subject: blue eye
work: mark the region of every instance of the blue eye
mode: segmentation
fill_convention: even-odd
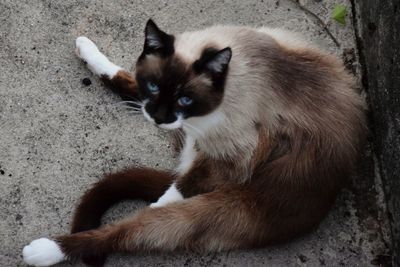
[[[193,102],[194,101],[190,98],[185,96],[178,99],[178,104],[182,106],[187,106],[192,104]]]
[[[158,85],[154,84],[156,83],[151,82],[147,82],[147,86],[149,90],[152,94],[157,94],[159,93],[159,89]]]

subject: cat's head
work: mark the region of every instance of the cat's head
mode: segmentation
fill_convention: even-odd
[[[145,32],[145,41],[143,51],[138,60],[136,67],[136,80],[138,84],[139,92],[143,105],[142,110],[146,118],[162,128],[169,129],[176,129],[182,127],[183,122],[190,118],[204,116],[211,113],[219,106],[222,101],[224,93],[224,87],[232,52],[229,47],[222,49],[216,49],[212,47],[206,47],[198,58],[192,62],[188,62],[175,51],[175,37],[160,30],[152,20],[149,20],[146,25]]]

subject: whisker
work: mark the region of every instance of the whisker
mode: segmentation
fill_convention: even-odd
[[[116,106],[127,105],[127,106],[142,107],[144,105],[143,102],[135,101],[122,101],[118,102],[112,105]]]
[[[143,113],[140,111],[130,111],[126,113],[129,114],[133,114],[138,115]]]
[[[184,131],[180,130],[177,131],[178,137],[180,140],[180,142],[183,142],[185,140],[185,136]]]
[[[137,107],[126,105],[125,106],[121,106],[121,108],[132,109],[136,109],[141,110],[141,107]]]
[[[120,106],[116,108],[131,110],[134,110],[141,111],[141,108],[139,107],[137,107],[125,105],[124,106]]]
[[[184,131],[180,129],[178,130],[176,130],[174,134],[175,134],[175,136],[179,139],[177,140],[181,143],[184,143],[185,138],[184,135]]]
[[[133,112],[142,113],[142,111],[137,109],[128,109],[128,112]]]
[[[201,137],[201,133],[196,129],[189,125],[184,125],[188,128],[187,129],[195,133],[196,134],[200,135]]]
[[[205,135],[204,134],[203,132],[194,126],[186,122],[183,123],[184,125],[185,126],[192,130],[201,136]]]
[[[140,104],[138,103],[142,104],[144,102],[140,101],[121,101],[117,102],[117,104],[124,103],[133,103]]]

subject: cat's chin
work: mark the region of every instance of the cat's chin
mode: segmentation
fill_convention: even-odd
[[[174,122],[170,123],[163,123],[159,124],[155,123],[154,119],[150,116],[143,106],[142,108],[142,112],[145,118],[150,122],[156,126],[163,129],[170,130],[174,130],[182,128],[183,124],[183,119],[181,115],[178,115],[177,119]]]
[[[183,122],[182,124],[182,119],[178,118],[175,122],[167,124],[158,124],[157,126],[163,129],[170,130],[174,130],[182,128]]]

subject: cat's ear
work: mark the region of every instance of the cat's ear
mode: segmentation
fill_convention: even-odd
[[[227,69],[232,56],[232,51],[230,47],[227,47],[217,52],[206,64],[206,69],[213,73],[220,74],[225,73]]]
[[[144,53],[147,54],[158,53],[164,56],[168,56],[174,53],[174,36],[170,35],[159,29],[157,25],[155,24],[153,20],[149,19],[146,24],[145,31],[145,36]]]
[[[195,71],[200,72],[205,72],[210,74],[213,76],[220,76],[225,74],[228,68],[228,66],[232,56],[232,51],[230,47],[227,47],[221,50],[210,49],[206,49],[202,54],[200,58],[194,64]]]

